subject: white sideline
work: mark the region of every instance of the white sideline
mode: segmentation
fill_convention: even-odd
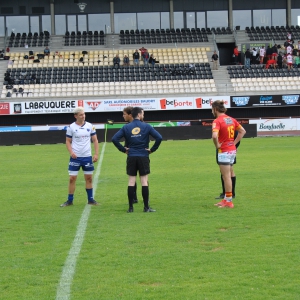
[[[58,287],[57,286],[56,300],[66,300],[70,299],[72,280],[73,282],[73,277],[75,273],[77,258],[81,250],[81,247],[83,242],[91,208],[91,205],[86,205],[81,216],[77,229],[76,234],[71,247],[63,268],[62,273]],[[96,194],[97,186],[104,154],[106,143],[104,143],[102,148],[100,157],[96,171],[93,181],[93,187],[94,195]]]

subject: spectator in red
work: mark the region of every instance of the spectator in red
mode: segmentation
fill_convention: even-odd
[[[266,64],[265,68],[268,69],[270,69],[268,68],[272,65],[275,70],[276,66],[276,63],[277,61],[273,59],[269,59]]]
[[[239,53],[238,46],[235,46],[233,53],[233,56],[235,64],[238,64],[238,59]]]
[[[149,51],[145,48],[143,47],[138,50],[141,52],[141,56],[144,57],[144,53]]]

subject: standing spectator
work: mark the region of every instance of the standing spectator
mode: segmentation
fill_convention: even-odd
[[[286,54],[292,54],[293,49],[291,44],[289,44],[286,48]]]
[[[213,142],[215,146],[218,151],[218,164],[224,181],[225,189],[225,195],[224,199],[214,205],[221,207],[222,208],[233,208],[234,206],[232,202],[232,190],[231,169],[235,159],[236,155],[236,144],[242,139],[246,132],[244,128],[237,122],[237,120],[225,114],[227,110],[224,105],[224,101],[217,100],[212,103],[212,112],[215,118],[217,118],[213,121],[212,132],[212,136]],[[235,139],[235,131],[239,131],[237,136]]]
[[[113,58],[113,63],[115,68],[116,64],[119,69],[120,66],[120,59],[118,55],[118,54]]]
[[[141,57],[145,58],[144,57],[144,53],[148,50],[147,49],[143,47],[138,50],[141,52]]]
[[[149,62],[153,67],[155,64],[156,60],[153,56],[153,54],[151,54],[149,58]]]
[[[144,65],[148,65],[149,61],[149,54],[147,50],[146,50],[143,55],[144,61]]]
[[[251,54],[249,49],[247,49],[245,53],[245,69],[250,69]]]
[[[217,53],[215,50],[212,56],[213,68],[213,70],[218,70],[218,58],[219,58]]]
[[[131,112],[133,121],[125,125],[113,136],[112,141],[117,148],[122,152],[127,154],[127,173],[129,177],[127,194],[128,196],[129,206],[128,213],[132,213],[133,211],[134,188],[136,181],[137,172],[139,172],[142,189],[142,193],[144,204],[144,212],[155,212],[155,210],[149,207],[149,198],[148,175],[150,172],[150,164],[149,155],[158,149],[162,140],[162,137],[153,127],[146,123],[142,122],[144,115],[144,110],[139,107],[134,107]],[[156,140],[153,146],[149,149],[149,139],[151,135]],[[121,138],[125,138],[126,148],[120,142]]]
[[[298,53],[300,53],[300,40],[299,40],[297,45],[296,46],[297,50],[298,48]]]
[[[97,162],[99,147],[96,132],[94,126],[90,123],[85,121],[85,113],[83,107],[77,107],[74,111],[75,122],[68,126],[66,134],[66,146],[70,154],[69,169],[69,186],[68,188],[69,192],[67,201],[60,205],[62,207],[73,205],[74,194],[76,182],[79,170],[82,167],[86,184],[86,190],[88,201],[87,203],[91,205],[98,205],[98,202],[93,199],[93,188],[92,177],[94,169],[94,162]],[[93,143],[95,152],[93,158],[91,151],[91,139]]]
[[[265,47],[263,46],[262,46],[259,51],[260,60],[260,64],[263,64],[265,55],[266,55]]]
[[[295,56],[294,57],[294,66],[295,68],[300,67],[300,58],[299,53]]]
[[[235,46],[233,53],[234,63],[237,64],[238,64],[238,59],[239,53],[238,46]]]
[[[278,47],[276,43],[272,48],[272,59],[277,60],[278,54]]]
[[[283,58],[281,53],[280,51],[277,57],[277,64],[279,69],[282,69],[283,63]]]
[[[290,53],[286,55],[286,60],[288,68],[288,70],[291,70],[293,65],[293,57],[291,53]]]
[[[272,57],[273,51],[271,47],[269,46],[268,46],[266,51],[266,55],[268,59],[271,59]]]
[[[129,58],[127,55],[124,55],[123,62],[123,66],[129,66],[130,65]]]
[[[256,62],[257,56],[257,52],[256,48],[253,48],[252,51],[252,64],[256,64],[257,60]]]
[[[135,65],[139,65],[139,61],[140,55],[137,49],[136,50],[133,54],[133,58],[134,62]]]

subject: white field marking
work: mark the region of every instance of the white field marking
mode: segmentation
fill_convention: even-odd
[[[70,299],[72,281],[75,273],[76,264],[78,255],[79,255],[84,238],[91,207],[90,205],[86,205],[81,216],[77,229],[76,234],[71,247],[63,268],[62,273],[59,284],[57,288],[56,300],[66,300]],[[100,157],[94,178],[93,182],[93,186],[94,196],[96,193],[98,181],[100,175],[101,167],[104,155],[106,143],[104,143],[102,148]]]

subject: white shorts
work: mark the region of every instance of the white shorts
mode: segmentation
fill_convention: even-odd
[[[236,155],[236,150],[230,150],[232,151],[218,153],[218,164],[221,165],[230,165],[232,166],[234,162]]]

